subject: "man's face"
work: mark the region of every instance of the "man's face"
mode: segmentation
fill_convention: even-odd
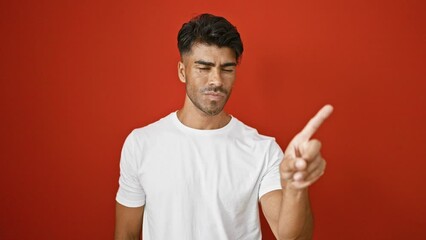
[[[232,49],[225,47],[221,48],[217,46],[198,43],[193,46],[190,52],[183,55],[178,67],[179,73],[179,77],[186,85],[186,93],[192,104],[199,110],[206,114],[211,116],[219,114],[223,109],[231,93],[236,74],[236,66],[237,64],[235,54]]]

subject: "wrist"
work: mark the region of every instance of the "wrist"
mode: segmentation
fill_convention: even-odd
[[[298,198],[303,197],[308,195],[308,187],[299,189],[292,186],[291,182],[287,182],[284,186],[284,184],[282,184],[285,191],[283,191],[284,196],[289,197],[294,197]]]

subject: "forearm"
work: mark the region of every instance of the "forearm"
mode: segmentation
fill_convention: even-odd
[[[115,238],[113,239],[118,240],[138,240],[140,239],[140,235],[132,234],[125,234],[115,233]]]
[[[142,229],[144,206],[140,207],[127,207],[117,202],[116,205],[116,213],[115,236],[114,240],[133,240],[140,239]]]
[[[277,233],[276,234],[280,240],[297,239],[312,239],[313,225],[313,220],[308,193],[308,187],[314,183],[324,174],[326,163],[322,157],[320,152],[321,148],[321,142],[311,138],[327,117],[329,117],[333,110],[332,105],[326,105],[311,119],[301,132],[294,137],[289,144],[284,154],[284,158],[280,165],[281,184],[283,188],[281,197],[278,221],[276,221],[276,215],[270,213],[273,208],[271,203],[265,203],[269,205],[268,212],[269,220]]]
[[[312,239],[313,223],[313,219],[310,207],[310,202],[307,188],[302,190],[296,190],[288,188],[282,192],[282,198],[279,217],[278,226],[278,235],[280,240],[301,239]]]

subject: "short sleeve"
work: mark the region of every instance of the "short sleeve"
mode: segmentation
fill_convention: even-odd
[[[262,178],[260,185],[258,198],[260,199],[263,195],[271,191],[275,190],[282,189],[280,177],[280,173],[279,168],[281,162],[284,156],[283,152],[275,140],[274,140],[270,146],[269,151],[267,154],[267,168]]]
[[[120,168],[119,187],[116,197],[116,201],[125,206],[130,207],[139,207],[145,205],[145,193],[140,183],[138,175],[138,166],[137,162],[140,157],[140,151],[136,151],[137,146],[137,142],[135,138],[133,131],[126,139],[123,146],[121,154],[120,164]]]

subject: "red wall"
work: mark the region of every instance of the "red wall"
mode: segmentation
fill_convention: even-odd
[[[154,121],[181,106],[184,98],[183,85],[178,81],[176,69],[178,59],[176,36],[181,24],[197,13],[208,12],[225,16],[239,28],[245,44],[245,50],[236,85],[228,107],[230,113],[265,134],[275,136],[284,149],[290,139],[323,104],[332,103],[336,111],[316,135],[322,140],[328,165],[326,175],[310,189],[316,221],[315,239],[426,239],[426,194],[425,190],[426,80],[426,29],[425,2],[412,0],[388,1],[327,0],[321,1],[189,1],[63,1],[45,0],[41,1],[4,1],[0,3],[1,154],[0,171],[0,239],[111,239],[113,234],[115,196],[118,184],[120,150],[125,137],[132,129]],[[273,239],[264,221],[264,239]]]

